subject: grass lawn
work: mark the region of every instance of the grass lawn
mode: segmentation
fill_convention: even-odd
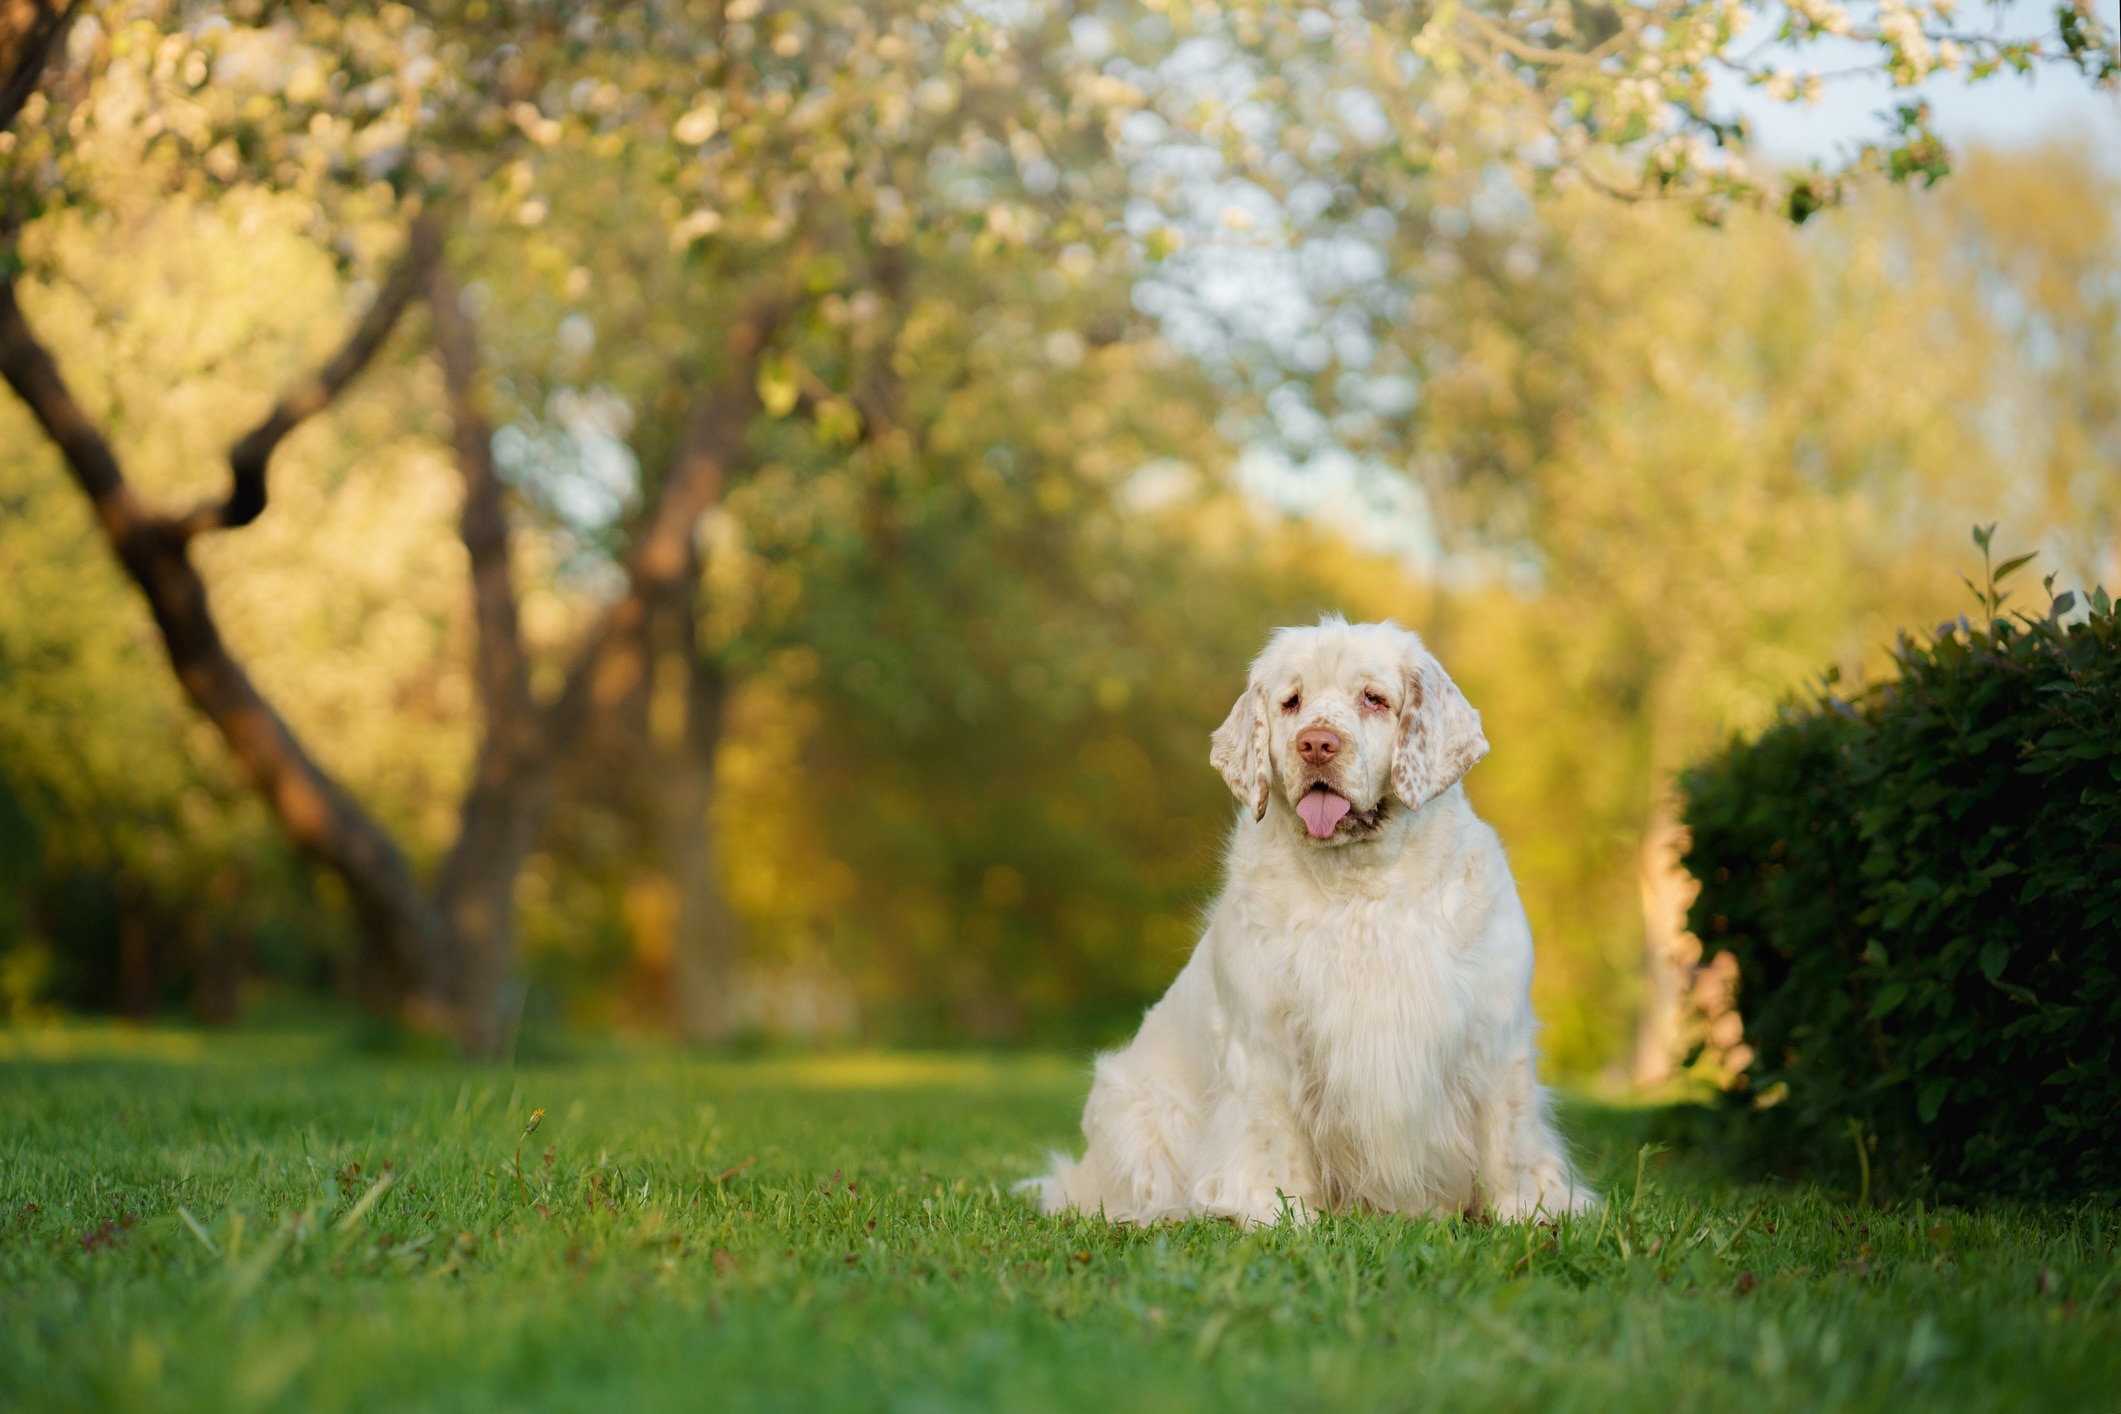
[[[2121,1320],[2114,1211],[1866,1211],[1814,1191],[1731,1187],[1682,1154],[1651,1155],[1636,1186],[1642,1116],[1578,1105],[1567,1116],[1585,1165],[1612,1199],[1605,1214],[1553,1228],[1361,1216],[1247,1234],[1210,1222],[1141,1231],[1038,1218],[1007,1192],[1050,1145],[1070,1143],[1086,1076],[1072,1059],[899,1056],[700,1062],[655,1052],[501,1070],[364,1056],[320,1041],[0,1031],[0,1408],[71,1408],[1158,1409],[2121,1408]],[[539,1130],[514,1153],[532,1110],[546,1112]]]

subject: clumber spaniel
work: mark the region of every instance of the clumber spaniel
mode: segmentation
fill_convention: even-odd
[[[1497,836],[1469,807],[1458,781],[1488,750],[1478,715],[1417,636],[1390,623],[1354,625],[1329,617],[1316,627],[1278,630],[1252,668],[1247,688],[1213,737],[1211,760],[1244,805],[1227,851],[1226,883],[1191,959],[1126,1048],[1100,1056],[1082,1123],[1088,1152],[1025,1185],[1048,1213],[1071,1208],[1137,1224],[1206,1213],[1257,1225],[1352,1209],[1448,1214],[1487,1208],[1504,1221],[1588,1209],[1598,1201],[1575,1177],[1534,1071],[1531,933]]]

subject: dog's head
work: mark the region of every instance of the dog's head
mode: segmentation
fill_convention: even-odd
[[[1329,617],[1315,627],[1279,629],[1252,667],[1246,689],[1212,739],[1211,761],[1256,819],[1263,819],[1277,796],[1308,839],[1333,846],[1367,839],[1379,833],[1393,802],[1412,812],[1454,785],[1489,749],[1475,711],[1416,634],[1388,623],[1353,625]]]

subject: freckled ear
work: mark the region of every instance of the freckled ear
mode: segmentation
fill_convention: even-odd
[[[1481,729],[1480,717],[1433,656],[1421,652],[1403,671],[1403,699],[1392,763],[1393,792],[1409,809],[1417,809],[1458,782],[1490,749]]]
[[[1255,820],[1262,819],[1266,811],[1271,780],[1269,757],[1269,732],[1264,686],[1248,685],[1221,726],[1212,734],[1210,763],[1219,771],[1237,799],[1250,809]]]

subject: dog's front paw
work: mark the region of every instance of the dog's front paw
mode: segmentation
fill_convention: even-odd
[[[1318,1220],[1321,1211],[1304,1199],[1276,1193],[1271,1200],[1259,1200],[1223,1215],[1231,1218],[1240,1228],[1269,1227],[1285,1224],[1294,1227],[1308,1226]]]
[[[1226,1184],[1204,1183],[1197,1186],[1193,1195],[1195,1210],[1203,1215],[1230,1219],[1240,1228],[1269,1227],[1284,1223],[1294,1226],[1308,1225],[1321,1215],[1318,1206],[1303,1197],[1268,1188],[1237,1190]]]
[[[1496,1220],[1507,1223],[1588,1213],[1597,1209],[1602,1201],[1596,1192],[1567,1173],[1526,1174],[1510,1189],[1495,1196],[1489,1207]]]

